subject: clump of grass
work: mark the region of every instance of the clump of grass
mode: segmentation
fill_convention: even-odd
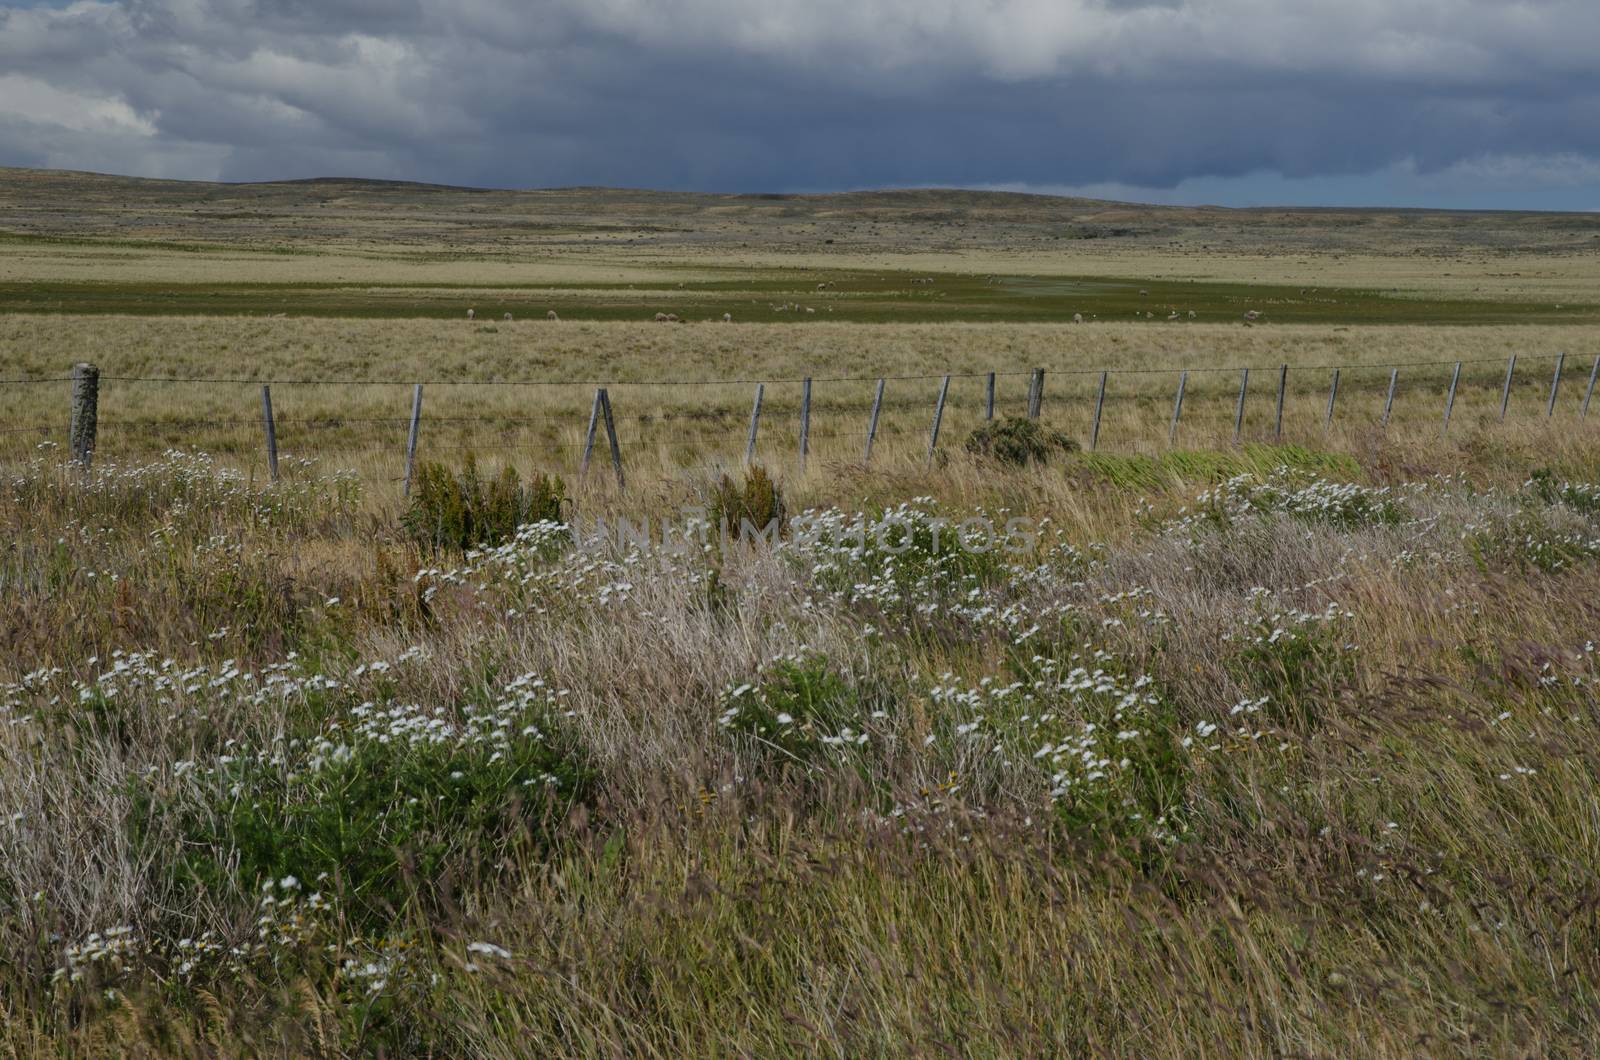
[[[761,465],[750,465],[738,481],[724,473],[711,488],[707,512],[712,527],[730,535],[764,534],[770,531],[775,535],[781,535],[787,527],[788,510],[781,486]]]
[[[520,526],[539,522],[561,523],[566,499],[566,487],[561,477],[540,473],[524,484],[514,468],[507,466],[491,479],[480,474],[474,455],[469,454],[459,475],[441,463],[431,462],[419,466],[409,507],[402,516],[402,525],[409,536],[430,551],[461,550],[498,545],[511,538]]]
[[[1080,447],[1076,441],[1063,433],[1043,426],[1036,420],[1019,417],[1009,417],[983,425],[971,433],[964,444],[966,452],[1014,467],[1048,463],[1052,455],[1077,451]]]

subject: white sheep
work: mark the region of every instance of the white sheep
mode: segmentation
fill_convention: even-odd
[[[513,319],[513,314],[510,312],[505,312],[503,315],[503,320],[506,322],[511,322]]]
[[[475,309],[469,308],[467,311],[467,318],[470,322],[475,319]]]
[[[733,319],[731,313],[725,312],[723,315],[722,319],[724,323],[732,322]]]
[[[550,321],[558,321],[559,319],[557,312],[552,309],[548,311],[547,310],[546,319]]]

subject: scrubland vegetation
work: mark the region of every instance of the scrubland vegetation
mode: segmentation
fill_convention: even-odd
[[[1170,211],[1015,197],[910,192],[832,200],[569,192],[487,193],[341,182],[239,189],[25,173],[0,194],[0,734],[0,1051],[17,1055],[1593,1055],[1600,1042],[1600,410],[1580,406],[1594,353],[1592,222],[1555,216]],[[99,444],[88,471],[64,460],[67,366],[83,359],[102,367]],[[616,412],[628,487],[577,463],[595,384],[606,383]],[[410,384],[426,383],[419,466],[401,495]],[[283,479],[266,474],[258,384],[272,384]],[[754,467],[741,463],[755,382],[768,384]],[[861,462],[873,383],[889,376],[873,462]],[[797,454],[799,383],[815,377],[809,460]],[[926,454],[934,393],[954,373],[938,453]],[[1088,447],[1099,370],[1112,372],[1099,446]],[[1035,367],[1047,370],[1041,419],[1019,420]],[[1273,409],[1277,364],[1291,365],[1281,438]],[[1553,415],[1545,415],[1555,353],[1570,353]],[[1405,364],[1390,423],[1380,421],[1392,364]],[[998,371],[996,423],[981,419],[987,371]],[[1179,370],[1190,369],[1181,423],[1170,429]],[[1255,369],[1235,438],[1239,367]],[[1520,357],[1503,421],[1500,392],[1509,355]],[[693,324],[654,325],[646,311],[692,312]],[[1444,388],[1465,360],[1447,432]]]
[[[872,474],[694,476],[653,497],[578,491],[549,519],[458,540],[409,532],[430,507],[474,502],[439,476],[405,520],[393,494],[327,467],[297,470],[272,487],[193,452],[74,471],[48,453],[10,468],[0,502],[7,537],[0,665],[0,989],[8,1050],[692,1054],[743,1052],[1242,1053],[1588,1052],[1599,1038],[1596,813],[1600,489],[1593,437],[1507,426],[1462,442],[1449,468],[1372,437],[1376,462],[1299,446],[1175,453],[1164,461],[1066,452],[1019,470],[958,450],[942,469],[891,460]],[[679,510],[689,503],[758,520],[788,505],[792,525],[777,538],[729,543]],[[655,518],[650,543],[595,535],[594,519]],[[1471,456],[1498,446],[1523,461],[1519,474]]]

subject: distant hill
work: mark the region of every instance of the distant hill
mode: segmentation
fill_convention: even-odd
[[[345,177],[234,184],[148,179],[79,172],[0,168],[0,239],[145,240],[282,247],[395,243],[454,249],[559,246],[589,239],[628,245],[908,251],[999,248],[1016,250],[1060,248],[1062,241],[1113,239],[1148,246],[1176,244],[1190,250],[1445,253],[1471,249],[1511,252],[1592,250],[1600,246],[1600,215],[1524,212],[1471,212],[1404,209],[1176,207],[992,191],[917,189],[815,194],[727,194],[582,187],[535,190],[486,189]]]

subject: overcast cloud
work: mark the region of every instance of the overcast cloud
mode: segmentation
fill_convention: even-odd
[[[1592,0],[834,0],[764,4],[743,0],[141,0],[8,4],[0,0],[0,163],[235,181],[344,174],[513,187],[595,184],[727,190],[814,190],[913,185],[996,186],[1170,201],[1374,203],[1600,209],[1600,4]]]

